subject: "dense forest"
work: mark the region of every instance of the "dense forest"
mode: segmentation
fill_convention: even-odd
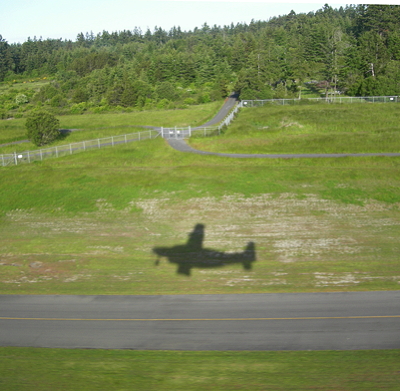
[[[155,108],[176,108],[221,99],[232,91],[239,91],[243,99],[259,99],[301,97],[305,86],[319,94],[342,94],[360,96],[400,94],[400,5],[352,5],[337,9],[325,5],[322,9],[306,14],[291,13],[264,21],[253,21],[249,24],[239,24],[221,27],[204,25],[187,32],[175,27],[168,32],[159,27],[143,32],[137,28],[126,31],[78,34],[76,40],[29,38],[22,44],[10,44],[0,34],[0,81],[3,88],[0,97],[0,117],[5,118],[11,112],[21,115],[35,107],[45,107],[57,114],[107,111],[113,109],[137,110]],[[41,89],[21,88],[20,84],[41,80]]]

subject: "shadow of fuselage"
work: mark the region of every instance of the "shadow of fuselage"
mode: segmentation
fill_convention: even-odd
[[[234,253],[217,251],[212,249],[203,248],[204,232],[204,225],[198,223],[189,235],[189,238],[186,244],[169,247],[154,247],[153,251],[159,257],[155,264],[158,264],[161,257],[166,257],[170,263],[174,263],[178,265],[177,273],[190,276],[192,268],[211,268],[222,267],[231,264],[242,263],[244,270],[251,270],[252,263],[256,261],[256,252],[254,242],[249,242],[243,252]]]

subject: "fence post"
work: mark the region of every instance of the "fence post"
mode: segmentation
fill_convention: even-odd
[[[127,143],[127,135],[125,133],[125,143]]]
[[[2,156],[2,166],[5,166],[4,159],[4,155],[0,155]]]
[[[98,143],[98,148],[100,149],[101,148],[100,143],[100,139],[97,139]]]
[[[114,137],[112,135],[112,146],[114,146]]]
[[[86,150],[86,145],[84,140],[83,142],[83,148],[85,152]]]
[[[57,146],[55,148],[56,152],[56,156],[58,159],[58,150]]]
[[[28,162],[31,163],[29,150],[27,153],[28,155]]]
[[[14,152],[14,155],[15,165],[18,165],[17,156],[16,152]]]
[[[40,153],[41,161],[43,161],[42,149],[40,149]]]
[[[191,126],[188,127],[189,133],[189,137],[191,137]]]

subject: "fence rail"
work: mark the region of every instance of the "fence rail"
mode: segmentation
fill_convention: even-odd
[[[306,104],[311,103],[399,103],[399,96],[387,96],[353,97],[349,97],[337,96],[339,97],[315,98],[289,99],[278,99],[256,100],[242,100],[243,107],[253,107],[262,106],[267,104],[284,105]]]
[[[190,137],[194,135],[197,136],[209,136],[220,135],[221,130],[224,126],[228,126],[234,119],[239,109],[243,106],[242,102],[238,102],[227,116],[218,125],[205,127],[202,126],[198,127],[182,127],[166,128],[162,127],[160,133],[163,138],[168,139],[182,139]]]
[[[35,161],[41,161],[48,158],[65,156],[88,150],[99,149],[105,147],[125,144],[130,142],[148,139],[153,139],[159,136],[160,132],[157,130],[148,130],[140,132],[91,140],[73,143],[60,146],[48,147],[32,151],[19,152],[17,153],[0,155],[0,164],[3,166],[8,166],[34,162]]]

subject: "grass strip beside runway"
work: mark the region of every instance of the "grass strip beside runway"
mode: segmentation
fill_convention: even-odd
[[[43,391],[48,390],[140,390],[242,390],[294,390],[298,391],[314,389],[325,390],[398,390],[400,352],[395,350],[294,352],[207,352],[100,350],[85,350],[22,348],[0,348],[0,387],[2,391],[23,390]]]

